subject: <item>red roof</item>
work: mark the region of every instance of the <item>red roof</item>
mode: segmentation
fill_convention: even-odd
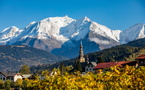
[[[136,60],[141,59],[145,59],[145,54],[142,54],[136,58]]]
[[[108,68],[112,66],[118,65],[117,64],[117,62],[108,62],[104,63],[98,63],[96,67],[93,68],[95,69]]]
[[[121,61],[119,62],[110,62],[102,63],[98,63],[96,67],[94,67],[94,69],[98,69],[109,68],[113,66],[117,66],[122,67],[122,66],[128,64],[129,63],[136,62],[134,61]]]

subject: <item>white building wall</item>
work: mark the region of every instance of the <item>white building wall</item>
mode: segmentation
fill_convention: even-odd
[[[92,69],[95,68],[91,65],[89,65],[85,67],[85,72],[89,72],[94,70]]]
[[[18,79],[22,79],[22,76],[18,74],[17,73],[14,77],[14,82],[18,81],[16,80]]]

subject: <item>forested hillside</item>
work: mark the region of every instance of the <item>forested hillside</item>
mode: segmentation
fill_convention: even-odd
[[[134,58],[143,53],[144,53],[145,47],[145,38],[144,38],[142,39],[141,39],[129,42],[129,43],[122,45],[120,45],[107,49],[101,51],[88,54],[88,55],[91,61],[92,60],[99,62],[103,62],[101,61],[105,62],[118,61],[126,61],[136,59]]]
[[[145,39],[138,39],[140,40],[136,40],[123,45],[119,45],[111,48],[96,52],[87,54],[86,56],[85,54],[85,58],[87,55],[90,61],[94,61],[98,63],[102,62],[106,62],[121,61],[126,61],[135,60],[135,58],[139,55],[143,53],[145,53]],[[46,69],[57,68],[60,64],[60,62],[50,65],[44,64],[46,65],[42,65],[31,67],[31,70],[36,72],[38,70],[40,71]],[[74,65],[74,63],[77,58],[77,57],[75,58],[70,60],[66,60],[62,62],[67,66],[72,65]]]
[[[11,45],[1,45],[0,48],[0,69],[3,71],[16,71],[20,69],[18,68],[22,67],[20,66],[26,64],[30,66],[35,65],[40,65],[46,63],[53,63],[63,60],[67,59],[61,56],[57,56],[53,55],[46,51],[37,49],[35,48],[30,47],[26,46],[14,45],[9,46]]]

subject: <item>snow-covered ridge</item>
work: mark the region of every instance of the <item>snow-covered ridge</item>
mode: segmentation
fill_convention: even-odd
[[[143,38],[145,38],[145,24],[139,23],[140,24],[136,24],[129,28],[121,32],[120,37],[120,43],[124,44],[125,43],[138,39]]]
[[[4,29],[0,34],[0,44],[8,44],[6,43],[12,44],[16,42],[17,41],[28,38],[28,37],[30,38],[45,39],[52,38],[60,42],[64,43],[69,40],[73,40],[78,41],[82,39],[88,35],[88,34],[93,36],[89,37],[90,40],[96,42],[103,42],[103,40],[108,43],[110,43],[111,40],[113,40],[120,43],[126,43],[130,41],[145,37],[145,24],[137,24],[128,29],[123,31],[119,30],[112,30],[103,25],[101,25],[95,22],[90,20],[88,17],[84,17],[77,20],[71,18],[67,16],[63,16],[65,17],[54,17],[46,18],[40,21],[36,22],[34,21],[27,25],[24,29],[20,29],[14,26]],[[98,37],[102,36],[101,37],[101,38]]]
[[[99,24],[95,22],[92,22],[91,27],[90,25],[90,30],[93,31],[93,32],[105,37],[110,37],[110,38],[115,40],[115,41],[119,42],[119,35],[121,31],[122,30],[112,30],[108,28],[105,26]]]
[[[5,44],[16,37],[20,35],[23,30],[18,28],[14,26],[10,26],[12,27],[9,27],[3,30],[0,34],[0,44]]]

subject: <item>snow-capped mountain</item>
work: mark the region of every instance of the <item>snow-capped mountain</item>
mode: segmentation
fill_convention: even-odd
[[[16,28],[18,27],[12,26],[10,27],[9,27],[3,30],[0,34],[0,44],[4,44],[4,45],[8,42],[12,40],[14,40],[13,42],[15,42],[14,37],[15,38],[19,36],[19,35],[22,31],[23,30]]]
[[[142,23],[138,24],[137,24],[131,27],[126,30],[122,31],[120,35],[120,43],[123,44],[137,39],[144,38],[145,38],[145,24],[140,24]]]
[[[7,45],[5,44],[14,45],[26,45],[40,49],[42,49],[50,52],[56,55],[60,55],[65,56],[70,58],[78,56],[78,53],[80,41],[83,41],[84,47],[84,52],[87,53],[93,52],[107,48],[117,45],[121,43],[125,43],[139,38],[144,38],[145,34],[144,33],[144,24],[139,24],[132,27],[124,31],[118,30],[112,30],[91,20],[87,17],[84,17],[80,19],[76,20],[66,16],[62,17],[53,17],[47,18],[37,22],[32,22],[29,24],[23,29],[19,29],[13,26],[5,29],[0,33],[0,44]]]

